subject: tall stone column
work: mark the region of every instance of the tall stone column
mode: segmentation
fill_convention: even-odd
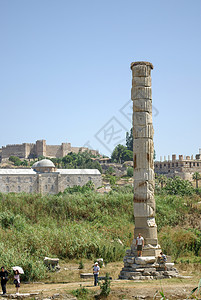
[[[134,62],[131,64],[132,76],[132,82],[131,97],[133,101],[133,149],[134,155],[133,159],[134,167],[134,217],[135,221],[134,238],[130,249],[127,250],[124,259],[124,266],[120,272],[119,279],[127,279],[138,280],[160,278],[168,278],[177,276],[178,273],[171,263],[161,266],[158,261],[158,257],[161,251],[160,245],[158,245],[157,232],[157,228],[155,220],[154,178],[154,163],[153,158],[154,154],[153,137],[154,131],[152,121],[152,100],[151,77],[152,64],[148,62]],[[137,257],[136,238],[140,232],[143,237],[144,237],[145,243],[142,253],[142,257]]]
[[[151,76],[151,70],[153,69],[153,65],[148,62],[135,62],[131,64],[132,76],[132,81],[131,98],[133,101],[133,123],[134,163],[134,213],[135,223],[134,238],[136,238],[139,232],[140,232],[145,239],[145,245],[152,245],[156,247],[158,243],[157,236],[157,227],[155,221],[155,210],[154,187],[154,163],[153,158],[154,154],[153,135],[154,133],[152,121],[152,99]],[[154,251],[144,251],[144,255],[155,255]]]

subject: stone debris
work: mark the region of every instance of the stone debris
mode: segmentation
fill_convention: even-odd
[[[93,278],[94,274],[93,276],[93,273],[81,273],[80,276],[80,278],[86,279],[91,278]]]
[[[44,263],[50,270],[59,271],[61,269],[59,265],[59,258],[53,258],[45,257],[44,259]]]
[[[9,294],[1,295],[1,297],[8,299],[12,299],[23,298],[27,298],[34,297],[40,294],[38,293],[21,293],[17,294]]]
[[[131,259],[128,257],[124,257],[124,262],[125,260],[124,267],[120,274],[119,279],[141,280],[148,280],[159,279],[177,277],[179,276],[178,271],[174,267],[174,263],[167,263],[169,269],[165,270],[165,268],[166,264],[162,265],[158,264],[155,257],[136,257]],[[134,258],[135,263],[129,263],[131,260],[132,262]]]

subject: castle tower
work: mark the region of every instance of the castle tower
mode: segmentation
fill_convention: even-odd
[[[46,140],[37,140],[36,143],[36,153],[37,157],[42,156],[46,157]]]

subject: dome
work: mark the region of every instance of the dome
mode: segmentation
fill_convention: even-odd
[[[42,171],[42,172],[46,170],[49,171],[55,169],[55,165],[54,164],[51,160],[47,159],[42,159],[44,160],[41,160],[37,162],[36,162],[32,165],[32,169],[36,169],[38,171]]]
[[[51,160],[47,159],[43,159],[43,160],[38,161],[36,166],[39,167],[46,167],[55,168],[55,166],[53,162]]]

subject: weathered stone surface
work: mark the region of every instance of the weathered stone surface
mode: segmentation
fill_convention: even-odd
[[[57,258],[53,258],[45,257],[44,260],[44,264],[50,269],[56,270],[60,270],[59,261],[59,259]]]
[[[152,101],[148,99],[149,100],[145,99],[141,99],[133,101],[133,108],[134,114],[135,116],[135,112],[146,112],[151,114],[152,112]]]
[[[127,263],[131,264],[135,264],[134,263],[135,258],[134,257],[132,258],[127,258]]]
[[[148,257],[136,257],[135,259],[135,263],[139,265],[144,265],[152,263],[154,263],[156,260],[155,256],[152,256]]]
[[[148,125],[152,125],[152,114],[148,112],[144,111],[146,112],[141,112],[137,111],[139,112],[134,112],[133,119],[133,123],[135,127],[135,123],[137,126],[141,126],[144,127]],[[140,138],[139,142],[143,143],[143,140],[141,139]]]
[[[144,77],[152,75],[151,74],[151,69],[153,69],[149,66],[143,65],[134,65],[132,62],[131,67],[131,68],[133,72],[133,77],[142,77],[140,76]]]
[[[132,86],[138,86],[151,87],[151,82],[152,84],[151,80],[151,76],[144,77],[140,76],[142,77],[138,77],[134,76],[132,80]]]
[[[84,279],[93,278],[93,273],[81,273],[80,276],[80,278],[86,278]]]
[[[152,91],[151,87],[138,86],[134,86],[133,88],[132,86],[131,93],[131,98],[132,100],[143,99],[152,99]]]
[[[145,138],[153,138],[154,132],[153,125],[151,124],[146,125],[148,126],[141,126],[139,125],[134,127],[133,129],[133,133],[134,139]]]

